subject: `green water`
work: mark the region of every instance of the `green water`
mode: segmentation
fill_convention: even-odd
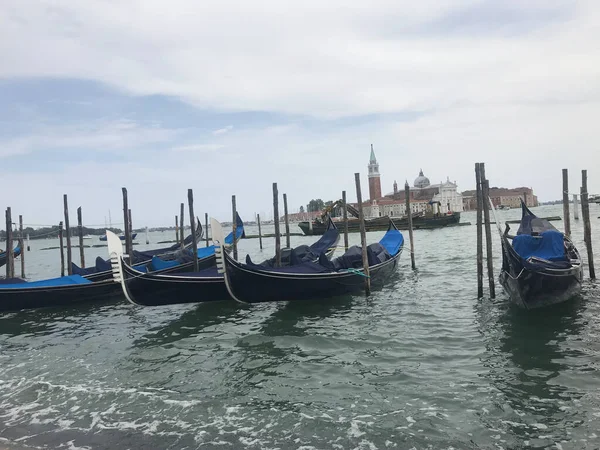
[[[497,300],[476,300],[474,227],[415,232],[418,271],[412,273],[407,251],[397,274],[386,287],[367,298],[361,295],[296,304],[283,303],[243,307],[232,302],[147,308],[121,303],[9,313],[0,316],[0,435],[7,445],[71,449],[162,448],[304,449],[519,448],[594,449],[600,447],[600,291],[597,284],[586,281],[582,295],[568,304],[529,313],[512,307],[499,286]],[[41,275],[56,269],[54,253],[29,252],[30,271]],[[259,260],[258,241],[243,241],[240,254],[249,253]],[[575,224],[574,240],[582,250],[580,224]],[[495,265],[499,266],[499,241],[494,234]],[[558,208],[542,208],[539,215],[558,215]],[[293,245],[314,239],[295,237]],[[475,222],[469,212],[462,220]],[[509,210],[506,218],[519,214]]]

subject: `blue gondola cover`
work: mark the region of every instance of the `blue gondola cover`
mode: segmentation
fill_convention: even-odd
[[[564,243],[564,236],[561,232],[554,230],[543,231],[539,236],[534,236],[523,234],[515,236],[513,240],[513,247],[518,254],[524,259],[535,257],[550,261],[564,261],[566,258]]]

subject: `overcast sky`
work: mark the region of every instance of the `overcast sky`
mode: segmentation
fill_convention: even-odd
[[[370,146],[373,142],[382,175],[382,191],[391,192],[393,182],[413,181],[421,167],[432,182],[456,180],[461,191],[474,188],[474,162],[483,160],[492,186],[531,186],[542,201],[561,198],[561,168],[570,168],[571,192],[579,192],[582,168],[588,168],[591,193],[600,192],[600,124],[600,1],[542,0],[390,0],[366,2],[330,0],[274,1],[181,0],[7,0],[0,2],[0,163],[3,175],[2,208],[10,206],[30,224],[51,224],[62,220],[62,194],[68,193],[74,222],[76,206],[83,206],[85,223],[102,225],[110,209],[114,223],[119,222],[122,186],[128,187],[134,226],[171,225],[189,187],[194,188],[196,213],[208,212],[220,220],[230,219],[231,195],[235,193],[242,218],[253,219],[255,212],[272,217],[272,182],[279,182],[280,193],[287,192],[292,212],[313,198],[336,199],[344,188],[354,200],[354,173],[360,171],[365,192]]]

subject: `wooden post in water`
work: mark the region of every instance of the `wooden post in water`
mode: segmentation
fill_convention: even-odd
[[[486,248],[486,253],[488,276],[490,295],[491,300],[495,298],[495,283],[493,265],[492,242],[490,216],[489,193],[489,182],[485,177],[485,167],[483,162],[480,165],[482,183],[483,211],[485,224]]]
[[[277,183],[273,183],[273,202],[274,216],[275,238],[275,267],[281,267],[281,242],[279,220],[278,197],[278,192]]]
[[[232,194],[232,219],[233,217],[232,225],[233,247],[233,257],[236,262],[238,258],[237,241],[236,236],[237,238],[237,219],[236,200],[236,196]]]
[[[208,218],[208,213],[205,213],[205,235],[206,247],[210,246],[209,245],[208,226],[208,222],[209,216]]]
[[[19,246],[20,250],[21,274],[21,278],[25,279],[25,260],[24,262],[25,256],[24,240],[23,233],[23,219],[22,215],[19,215],[19,220],[20,242]]]
[[[410,203],[410,187],[407,180],[405,183],[405,205],[406,213],[408,220],[408,227],[410,244],[411,266],[413,270],[416,269],[415,257],[414,250],[413,225],[412,217],[412,213]]]
[[[570,223],[569,204],[568,179],[568,169],[562,169],[563,193],[563,211],[564,229],[565,235],[570,237],[571,233]]]
[[[347,250],[349,246],[348,227],[348,212],[347,205],[346,190],[342,191],[343,212],[344,234],[344,249]]]
[[[6,261],[6,278],[14,278],[14,257],[13,244],[12,221],[12,216],[11,209],[9,206],[6,210]]]
[[[579,207],[578,196],[577,194],[573,194],[573,202],[574,214],[574,218],[575,220],[579,220]]]
[[[261,225],[260,214],[257,214],[257,220],[259,236],[259,246],[262,251],[263,248],[262,238]]]
[[[581,204],[582,208],[582,216],[584,223],[584,240],[586,247],[588,259],[589,275],[591,280],[595,279],[595,271],[591,235],[591,228],[589,206],[589,200],[587,182],[587,170],[582,170]]]
[[[64,251],[63,230],[63,224],[62,220],[59,224],[59,242],[60,250],[61,272],[61,277],[64,277],[65,273],[65,260]]]
[[[68,201],[67,194],[64,194],[63,198],[64,202],[64,212],[65,226],[66,236],[67,258],[67,274],[72,276],[72,251],[71,240],[70,227],[68,207]]]
[[[193,190],[188,188],[188,199],[189,211],[191,230],[191,235],[195,237],[195,218],[193,206]],[[198,254],[197,243],[196,239],[192,239],[192,249],[194,257],[194,272],[198,272],[199,268],[198,259]],[[225,243],[220,243],[221,246]]]
[[[78,226],[79,243],[80,251],[80,260],[81,268],[85,268],[84,246],[83,241],[83,236],[82,213],[82,209],[83,208],[79,207],[77,208]]]
[[[129,215],[128,198],[127,189],[124,187],[122,187],[123,207],[124,226],[125,240],[125,247],[129,260],[130,265],[133,265],[133,256],[130,252],[131,231],[129,228]]]
[[[134,262],[133,259],[133,227],[132,220],[131,209],[128,209],[128,221],[129,233],[130,237],[129,242],[130,249],[128,252],[130,256],[130,259],[132,266]]]
[[[175,231],[176,235],[175,242],[179,242],[179,219],[177,215],[175,215]]]
[[[185,248],[184,247],[184,238],[185,240],[184,234],[185,236],[184,230],[185,226],[184,225],[184,203],[180,203],[180,223],[179,236],[179,240],[181,244],[181,249]],[[193,216],[192,219],[193,221]]]
[[[359,214],[360,232],[361,237],[362,255],[363,268],[365,277],[365,289],[366,295],[370,295],[370,275],[367,251],[366,235],[362,197],[360,179],[360,173],[355,173],[355,181]]]
[[[284,210],[284,216],[286,235],[286,248],[291,248],[290,237],[289,217],[288,216],[287,194],[285,193],[283,194]]]
[[[476,183],[476,192],[477,204],[476,223],[477,243],[476,241],[477,249],[477,292],[478,298],[483,297],[483,232],[482,225],[483,199],[481,187],[480,167],[480,163],[475,163]]]
[[[148,226],[146,226],[145,229],[145,242],[147,246],[149,243]]]

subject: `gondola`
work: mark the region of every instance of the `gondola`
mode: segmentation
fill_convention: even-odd
[[[174,260],[183,251],[189,250],[193,244],[193,238],[191,234],[184,239],[184,250],[181,249],[181,244],[177,243],[169,247],[150,250],[139,251],[133,250],[133,260],[136,270],[142,271],[146,271],[153,258],[159,256],[164,258]],[[97,256],[94,266],[83,268],[79,267],[75,263],[71,263],[72,273],[83,276],[83,277],[92,281],[112,280],[112,270],[109,258],[106,260]],[[196,243],[202,238],[203,230],[199,220],[195,233]]]
[[[0,280],[0,308],[2,312],[45,307],[66,306],[94,301],[107,300],[121,294],[115,290],[113,279],[96,282],[92,282],[79,275],[74,275],[52,279],[30,282],[17,278]]]
[[[501,235],[503,261],[500,276],[500,281],[513,303],[528,310],[568,301],[580,292],[583,275],[583,269],[580,254],[570,239],[558,230],[547,220],[535,216],[522,201],[522,218],[516,236],[509,236],[509,224]]]
[[[144,273],[136,270],[129,265],[122,257],[122,247],[114,234],[109,232],[109,250],[115,280],[120,282],[124,293],[127,299],[134,304],[148,306],[215,301],[222,300],[231,300],[225,285],[223,276],[217,273],[215,253],[215,246],[210,246],[213,253],[199,260],[199,272],[167,273],[165,271]],[[332,248],[336,245],[339,238],[339,233],[334,224],[331,232],[326,234],[309,248],[314,250],[323,249],[329,257],[333,252]],[[321,256],[306,252],[300,246],[290,252],[293,256],[290,260],[291,265],[300,258],[316,259]]]
[[[257,303],[273,301],[321,300],[363,289],[365,273],[362,262],[362,249],[357,246],[349,248],[342,256],[330,261],[322,255],[317,262],[304,262],[298,265],[288,267],[268,268],[250,264],[244,264],[236,261],[218,247],[216,252],[217,266],[224,275],[225,284],[230,295],[236,300],[243,303]],[[391,220],[387,232],[379,242],[368,246],[367,251],[371,281],[372,285],[383,284],[396,270],[403,247],[404,238]],[[219,224],[211,222],[214,235],[217,240]]]
[[[8,252],[4,251],[0,253],[0,267],[3,267],[7,262]],[[18,246],[14,248],[13,252],[14,258],[18,257],[21,253],[21,249],[20,246]]]

